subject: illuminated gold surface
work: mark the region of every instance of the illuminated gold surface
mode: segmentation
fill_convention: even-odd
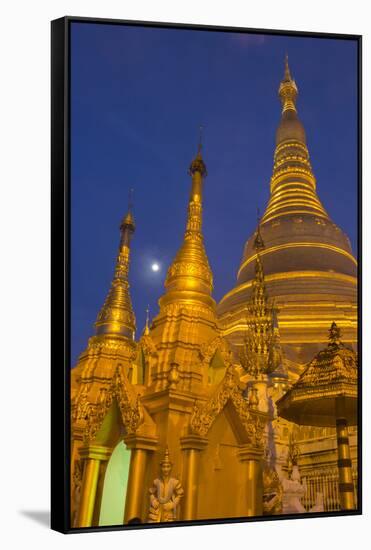
[[[264,427],[268,419],[267,414],[258,410],[244,398],[239,369],[232,362],[231,350],[220,333],[212,292],[212,276],[203,242],[202,227],[202,188],[206,170],[200,147],[189,171],[192,181],[184,239],[167,273],[164,295],[159,300],[159,312],[150,325],[147,314],[146,325],[138,344],[132,338],[134,327],[128,281],[130,239],[134,225],[131,214],[122,225],[122,237],[113,284],[96,324],[96,332],[72,373],[72,470],[75,474],[72,483],[72,517],[79,517],[78,526],[96,525],[104,486],[105,464],[119,441],[123,440],[131,455],[123,522],[167,522],[173,520],[257,515],[261,509],[260,461],[263,453]],[[174,483],[174,478],[167,480],[162,458],[165,451],[170,454],[175,472],[181,472],[181,478]],[[224,456],[226,448],[228,461],[225,467],[209,468],[206,478],[203,473],[210,457]],[[219,484],[226,485],[227,500],[220,502],[214,494]],[[126,298],[119,303],[117,297],[116,279]],[[235,468],[245,481],[241,487],[239,478],[233,478]],[[230,501],[238,487],[239,495],[231,508]],[[84,445],[96,449],[94,454],[86,454]],[[165,491],[164,502],[159,501],[159,491]],[[148,488],[154,479],[155,488],[149,495]],[[83,480],[78,473],[85,467]],[[160,469],[165,477],[157,478]],[[169,490],[176,492],[172,496],[166,495]],[[239,454],[242,445],[244,451],[243,456]],[[230,469],[231,459],[235,466]],[[118,316],[115,308],[121,309]]]
[[[345,406],[341,403],[342,398],[338,399],[336,414],[337,418],[336,427],[337,434],[338,454],[339,484],[340,503],[342,510],[351,510],[355,508],[352,469],[352,464],[349,445],[349,438],[347,422],[342,413]]]
[[[124,523],[126,523],[132,518],[143,518],[142,508],[143,504],[143,492],[145,483],[146,475],[147,457],[148,453],[143,449],[132,449],[127,492],[125,510]]]
[[[299,278],[323,278],[333,280],[337,280],[349,283],[355,286],[357,285],[357,279],[355,276],[351,276],[338,273],[332,273],[316,271],[311,271],[301,271],[283,272],[265,276],[266,282],[279,281],[285,281],[291,279],[295,280]],[[253,281],[251,280],[236,287],[230,291],[225,295],[221,301],[222,302],[230,296],[236,294],[242,290],[247,289],[251,287]]]
[[[277,251],[285,249],[305,247],[316,248],[321,248],[333,251],[342,254],[348,258],[357,266],[357,260],[348,252],[338,247],[327,244],[322,243],[308,242],[297,242],[295,243],[287,243],[280,245],[275,246],[261,251],[260,255],[263,256],[266,254],[270,254]],[[242,269],[251,262],[256,261],[256,254],[247,259],[240,267],[238,273],[238,277]]]
[[[71,375],[72,442],[71,465],[71,521],[74,526],[90,526],[98,523],[107,464],[116,445],[123,441],[131,455],[123,523],[262,516],[270,478],[278,487],[287,474],[287,456],[293,424],[277,415],[277,403],[303,372],[303,367],[323,346],[329,324],[335,320],[344,331],[344,342],[355,345],[357,328],[356,263],[348,239],[330,219],[316,194],[316,181],[311,168],[304,127],[298,117],[296,105],[298,90],[286,60],[284,78],[278,90],[282,105],[282,116],[277,132],[270,201],[256,231],[246,244],[236,287],[226,294],[217,308],[212,296],[213,279],[204,244],[202,231],[203,185],[207,172],[200,145],[189,170],[191,185],[184,238],[167,272],[164,294],[159,298],[159,311],[150,324],[148,312],[145,327],[138,342],[134,341],[135,319],[130,297],[128,276],[134,220],[130,210],[120,226],[121,238],[113,281],[105,302],[98,315],[95,330]],[[301,428],[299,467],[303,467],[311,491],[306,508],[313,508],[318,478],[331,492],[338,483],[322,474],[324,456],[328,467],[336,467],[336,447],[339,451],[339,477],[344,491],[325,500],[328,506],[354,508],[354,496],[350,488],[352,472],[349,460],[356,458],[355,444],[347,447],[338,425],[339,445],[334,444],[334,429],[310,426]],[[267,448],[274,463],[263,478],[263,457]],[[348,365],[354,351],[342,349],[336,357]],[[281,513],[282,507],[277,504],[264,513]],[[345,400],[342,415],[348,416],[351,408]],[[164,465],[170,454],[173,474]],[[349,376],[341,388],[348,387],[354,376]],[[306,391],[303,396],[310,401],[311,391]]]
[[[134,219],[130,211],[129,211],[122,221],[120,226],[121,236],[119,251],[117,258],[114,276],[109,293],[103,306],[97,317],[95,326],[97,334],[121,334],[133,338],[135,333],[135,317],[133,312],[129,290],[128,275],[129,271],[130,245],[131,237],[135,230]]]
[[[337,418],[335,412],[338,397],[342,396],[343,409],[341,413],[351,425],[357,425],[357,389],[358,373],[357,358],[355,352],[343,344],[340,340],[340,331],[335,322],[333,322],[330,331],[330,340],[328,346],[317,354],[307,366],[292,388],[281,398],[276,403],[280,416],[301,425],[320,426],[335,426]]]
[[[355,353],[344,345],[341,340],[341,332],[334,321],[329,332],[329,345],[318,354],[306,368],[297,381],[276,403],[279,415],[300,425],[321,426],[336,426],[337,438],[340,506],[344,510],[350,510],[355,508],[351,457],[350,452],[348,430],[348,424],[357,425],[357,389],[358,383],[357,360]]]
[[[87,459],[85,463],[81,498],[79,508],[77,527],[88,527],[92,525],[93,516],[98,480],[99,467],[100,465],[99,460],[91,459]]]
[[[315,178],[312,171],[304,128],[298,116],[297,102],[298,88],[292,77],[286,58],[284,77],[278,90],[282,106],[282,114],[277,130],[273,169],[270,185],[271,194],[260,224],[260,229],[266,248],[259,253],[264,269],[267,295],[277,303],[282,342],[287,346],[291,346],[293,357],[298,343],[302,342],[302,361],[309,360],[315,351],[311,343],[324,341],[323,329],[329,321],[336,320],[346,332],[344,337],[347,342],[355,343],[357,338],[357,262],[352,252],[348,238],[330,219],[317,194]],[[246,242],[242,261],[238,271],[236,286],[221,299],[217,309],[222,330],[233,346],[243,344],[243,326],[246,330],[246,306],[250,298],[256,255],[253,244],[257,231]],[[294,304],[298,304],[300,312],[296,318],[292,310]],[[322,312],[323,302],[329,304],[325,317]]]

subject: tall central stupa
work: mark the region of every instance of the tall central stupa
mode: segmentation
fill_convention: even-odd
[[[265,275],[267,293],[277,306],[282,343],[287,359],[297,363],[305,363],[326,344],[327,330],[334,320],[341,327],[345,342],[352,345],[357,342],[357,263],[352,251],[349,239],[329,216],[317,195],[316,182],[310,162],[305,130],[299,118],[296,105],[298,93],[297,85],[291,75],[286,56],[284,77],[279,86],[279,95],[282,106],[282,116],[276,132],[276,144],[272,177],[270,183],[270,198],[260,222],[260,230],[264,246],[260,253]],[[218,308],[223,334],[236,346],[243,344],[246,333],[248,311],[247,306],[251,291],[257,255],[254,246],[257,229],[245,244],[242,261],[237,276],[237,285],[222,298]]]

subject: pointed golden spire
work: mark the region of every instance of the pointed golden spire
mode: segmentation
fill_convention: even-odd
[[[257,300],[262,300],[265,295],[265,288],[264,273],[262,264],[260,256],[260,251],[264,250],[265,246],[261,233],[259,209],[258,208],[257,215],[257,229],[255,237],[253,246],[256,252],[255,276],[255,280],[253,284],[252,294],[252,298],[257,306]]]
[[[272,308],[271,306],[272,315],[272,325],[273,333],[278,335],[279,337],[279,329],[277,312],[277,308],[275,305],[275,301],[273,298],[272,303]]]
[[[248,329],[250,333],[249,337],[255,354],[265,356],[268,351],[268,339],[267,339],[270,321],[268,309],[268,301],[266,292],[264,272],[259,252],[260,248],[256,248],[255,278],[252,283],[252,289],[250,299],[248,305]],[[260,233],[259,225],[255,242],[263,244]]]
[[[257,237],[256,235],[254,246],[256,251],[255,277],[252,283],[252,288],[251,295],[248,307],[250,314],[250,316],[256,319],[267,317],[268,308],[267,304],[268,300],[266,292],[264,271],[259,252],[264,246],[260,233],[260,229],[258,225]],[[255,243],[260,244],[260,249],[255,244]]]
[[[145,335],[149,335],[149,314],[150,312],[149,305],[147,305],[146,312],[146,318],[145,327],[143,333]]]
[[[251,374],[255,375],[268,373],[271,367],[270,354],[270,348],[274,331],[274,323],[273,310],[268,305],[268,300],[265,283],[265,279],[263,267],[259,252],[264,249],[264,243],[261,235],[260,226],[260,220],[258,216],[258,224],[254,244],[256,252],[255,277],[252,283],[252,288],[250,298],[247,307],[247,336],[245,346],[245,354],[250,357],[250,366]]]
[[[285,59],[285,65],[284,78],[283,80],[287,82],[289,82],[292,80],[291,77],[288,60],[288,55],[286,52]]]
[[[207,174],[206,166],[203,160],[201,151],[202,147],[201,138],[200,138],[197,155],[191,163],[189,169],[189,174],[192,178],[192,183],[190,196],[188,206],[188,212],[186,228],[183,242],[174,260],[168,270],[165,283],[166,293],[162,300],[168,302],[172,297],[176,298],[193,299],[202,299],[201,294],[210,298],[213,286],[212,274],[204,246],[202,230],[202,201],[203,179]]]
[[[290,110],[296,112],[296,100],[298,93],[298,89],[295,82],[292,78],[290,72],[288,61],[288,56],[286,53],[285,60],[285,64],[284,77],[280,84],[279,91],[279,95],[281,99],[282,107],[282,112]]]
[[[98,315],[95,325],[97,334],[114,334],[128,337],[130,339],[134,339],[136,324],[129,291],[129,286],[128,277],[130,261],[130,249],[131,237],[135,230],[135,225],[133,215],[131,209],[131,195],[130,195],[128,212],[121,222],[120,227],[121,236],[113,280],[109,291],[103,306]]]
[[[279,87],[279,94],[282,106],[282,115],[276,133],[276,148],[274,158],[274,164],[270,187],[271,187],[271,196],[266,210],[262,219],[263,224],[281,216],[307,214],[322,218],[328,218],[328,214],[324,208],[316,192],[316,180],[313,173],[306,143],[306,132],[297,112],[296,103],[298,89],[290,71],[287,54],[286,54],[284,76]]]
[[[273,299],[271,309],[271,317],[272,327],[271,338],[269,346],[268,368],[268,372],[272,374],[273,378],[287,378],[287,370],[284,364],[283,359],[283,352],[281,347],[280,334],[277,314],[278,310]]]

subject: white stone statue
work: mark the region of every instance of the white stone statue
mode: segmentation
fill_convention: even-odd
[[[301,482],[300,474],[299,469],[297,465],[293,465],[292,472],[290,479],[282,479],[283,494],[282,501],[282,511],[284,514],[297,513],[305,513],[306,511],[304,507],[301,502],[306,490],[304,486]]]

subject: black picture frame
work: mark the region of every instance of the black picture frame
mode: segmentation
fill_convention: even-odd
[[[358,35],[263,29],[137,21],[67,16],[51,21],[51,223],[52,230],[51,241],[51,454],[51,529],[64,533],[122,530],[164,527],[163,524],[124,525],[105,527],[71,528],[70,523],[70,337],[70,204],[70,56],[70,26],[72,22],[163,28],[200,30],[212,32],[223,32],[329,38],[357,41],[358,51],[358,251],[362,251],[362,36]],[[306,514],[306,517],[326,517],[362,514],[362,256],[358,253],[358,355],[359,359],[358,402],[358,505],[357,510]],[[170,527],[192,525],[219,524],[288,519],[297,519],[301,516],[295,515],[260,517],[176,522],[166,525]]]

